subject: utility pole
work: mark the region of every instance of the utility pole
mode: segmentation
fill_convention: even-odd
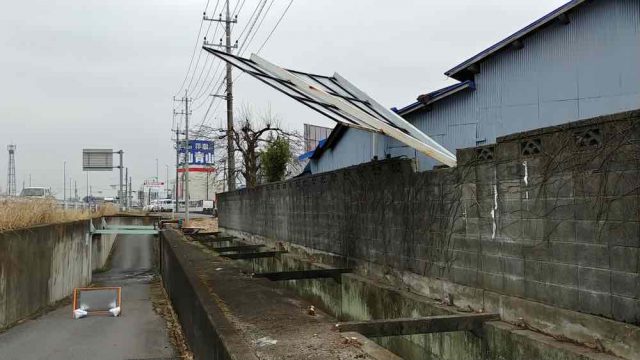
[[[178,171],[180,166],[179,159],[180,146],[179,135],[179,128],[180,127],[176,126],[176,166],[175,179],[174,190],[175,208],[175,212],[177,215],[179,209],[178,208],[178,203],[179,197],[178,193],[179,187],[179,171]]]
[[[169,183],[169,177],[168,172],[169,174],[169,168],[168,164],[165,164],[166,170],[166,174],[165,191],[166,195],[168,195],[168,193],[169,187],[168,189]]]
[[[67,209],[66,189],[66,159],[63,164],[63,204],[63,209]]]
[[[189,155],[190,151],[189,136],[189,100],[187,90],[185,90],[185,96],[184,100],[185,104],[185,144],[186,148],[185,157],[185,211],[185,224],[189,225],[188,224],[189,220],[189,202],[190,198],[189,187]]]
[[[117,153],[119,154],[119,167],[118,165],[119,171],[119,201],[121,208],[125,206],[124,203],[123,182],[123,150],[119,150]]]
[[[188,96],[187,90],[185,90],[185,96],[179,101],[184,102],[184,111],[175,113],[177,114],[181,114],[185,116],[185,131],[184,133],[185,137],[184,141],[185,153],[185,157],[183,165],[183,170],[184,178],[183,185],[184,189],[185,213],[185,222],[188,223],[189,219],[189,198],[190,200],[189,191],[189,156],[190,152],[189,139],[189,116],[191,113],[189,109],[189,104],[191,100]],[[178,139],[178,130],[176,136]],[[180,142],[177,142],[179,147]],[[178,152],[180,149],[178,146]],[[178,208],[176,205],[176,209]]]
[[[128,184],[128,177],[129,179],[128,171],[128,167],[126,168],[125,177],[125,190],[124,194],[121,195],[124,196],[124,202],[125,210],[127,210],[129,206],[128,199],[128,189],[129,191]]]
[[[129,183],[128,190],[129,188],[128,199],[129,207],[133,206],[132,205],[132,177],[129,177]]]
[[[233,92],[232,65],[227,62],[226,65],[226,94],[224,97],[227,103],[227,157],[228,161],[227,170],[227,175],[228,187],[230,191],[235,189],[235,152],[233,140],[234,131],[233,130],[234,125],[233,120]],[[206,38],[205,39],[205,45],[211,46],[224,47],[227,53],[231,54],[233,49],[238,47],[237,41],[232,46],[231,39],[231,23],[237,23],[237,15],[232,18],[230,12],[229,0],[226,0],[226,15],[225,19],[222,19],[221,13],[218,19],[212,18],[207,18],[205,14],[202,20],[224,22],[225,24],[225,35],[226,41],[225,45],[219,44],[207,43]]]
[[[89,202],[90,191],[89,182],[89,171],[86,171],[86,200],[88,204]]]

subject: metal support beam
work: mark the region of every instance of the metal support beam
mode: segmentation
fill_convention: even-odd
[[[253,277],[260,278],[266,278],[273,281],[291,280],[298,279],[332,278],[337,279],[344,273],[351,273],[353,269],[343,268],[339,268],[335,269],[318,269],[294,271],[271,272],[259,273],[253,274]]]
[[[159,230],[151,229],[102,229],[100,230],[96,230],[91,232],[91,234],[95,234],[122,235],[157,235]]]
[[[212,249],[219,253],[224,252],[245,252],[258,250],[266,245],[260,244],[258,245],[243,245],[235,246],[217,247],[213,247]]]
[[[105,228],[108,229],[127,229],[134,230],[132,229],[145,230],[155,230],[155,227],[152,225],[106,225]]]
[[[235,260],[242,259],[267,258],[277,256],[275,255],[285,253],[288,251],[269,251],[265,252],[242,253],[230,254],[222,254],[221,256],[231,259]]]
[[[378,337],[406,335],[435,333],[457,331],[470,331],[479,329],[484,322],[500,320],[499,314],[470,314],[448,315],[433,316],[420,318],[406,318],[383,320],[358,321],[339,323],[335,325],[340,332],[352,331],[360,333],[365,336],[370,337]]]
[[[217,236],[221,234],[221,232],[219,231],[216,231],[212,232],[201,232],[194,234],[190,235],[193,237],[204,237]]]
[[[239,239],[233,236],[217,236],[213,238],[219,241],[232,241],[237,239]]]
[[[230,242],[234,240],[224,239],[219,239],[212,237],[208,238],[195,238],[194,240],[201,243],[205,244],[213,248],[213,243]]]

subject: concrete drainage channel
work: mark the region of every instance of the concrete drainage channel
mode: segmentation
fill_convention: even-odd
[[[414,295],[383,286],[361,276],[345,273],[337,279],[303,279],[278,281],[277,284],[293,290],[300,296],[336,318],[340,322],[349,322],[371,320],[388,320],[451,315],[454,311],[444,306],[429,302]],[[486,358],[483,354],[482,340],[478,333],[463,331],[427,334],[383,336],[376,335],[372,336],[361,330],[373,341],[406,360],[473,359],[481,359]],[[253,273],[300,271],[319,267],[292,255],[284,255],[277,257],[242,260]],[[394,331],[401,333],[397,326]]]
[[[414,301],[400,293],[384,289],[355,275],[347,274],[349,269],[312,269],[313,265],[281,251],[265,249],[263,245],[246,245],[234,238],[220,235],[213,237],[192,237],[201,243],[231,259],[256,277],[264,277],[274,280],[270,285],[274,287],[282,286],[292,290],[300,296],[340,321],[378,319],[392,319],[421,316],[445,315],[451,313],[436,306]],[[182,249],[172,250],[178,243],[174,239],[163,242],[161,251],[164,282],[180,318],[196,358],[208,358],[215,352],[214,359],[232,359],[235,352],[225,348],[223,338],[233,336],[225,333],[228,325],[210,299],[197,296],[207,292],[199,288],[202,283],[191,274],[193,269],[175,268],[177,263],[189,263],[188,267],[197,267],[196,262],[183,257]],[[374,359],[399,359],[392,352],[406,359],[479,359],[479,338],[470,332],[459,331],[445,336],[441,334],[421,335],[372,337],[373,342],[358,333],[345,332],[345,338],[364,344],[363,349]],[[356,330],[362,332],[361,324],[349,324]],[[444,352],[444,357],[434,356],[435,351]],[[300,279],[306,276],[321,277],[312,279]],[[214,321],[200,321],[209,317]]]
[[[307,312],[310,304],[301,300],[291,291],[279,287],[266,279],[252,277],[241,262],[217,256],[197,242],[187,240],[178,232],[169,230],[161,232],[160,257],[162,279],[169,298],[182,326],[184,334],[195,359],[213,359],[217,360],[238,359],[244,360],[298,358],[319,360],[338,359],[399,360],[396,356],[360,334],[351,332],[339,333],[333,327],[336,321],[326,313],[319,310],[312,314]],[[232,238],[216,243],[222,246]]]
[[[280,243],[260,244],[222,233],[187,238],[175,231],[162,231],[160,246],[160,261],[163,281],[195,359],[225,360],[230,359],[278,359],[290,357],[310,359],[336,358],[340,359],[413,360],[487,360],[500,359],[613,360],[621,358],[585,346],[546,335],[529,328],[500,321],[496,314],[475,313],[450,305],[454,301],[437,301],[386,285],[354,273],[347,267],[332,267],[311,262],[323,257],[311,251],[296,248],[292,254]],[[261,342],[280,341],[264,347]],[[341,332],[336,323],[349,332]],[[346,349],[349,354],[336,354]]]
[[[206,246],[220,252],[245,268],[247,273],[273,280],[272,286],[285,288],[332,316],[340,322],[350,322],[348,328],[361,331],[375,343],[406,360],[491,359],[530,359],[551,358],[561,360],[620,359],[573,343],[558,341],[551,337],[501,321],[497,315],[468,312],[396,288],[392,288],[362,276],[351,273],[349,268],[330,268],[321,264],[315,264],[297,255],[287,253],[283,248],[273,249],[261,244],[250,244],[241,239],[220,234],[211,238],[194,237]],[[427,334],[405,329],[412,326],[409,318],[446,318],[447,326],[428,324]],[[386,327],[382,332],[371,329],[372,319],[382,320]],[[453,314],[462,318],[461,325],[456,325],[448,319]],[[467,322],[477,316],[481,320],[473,324]],[[364,321],[366,328],[360,327],[357,321]],[[302,278],[310,274],[317,278]],[[424,321],[418,325],[425,329]],[[395,332],[394,336],[382,336]],[[393,324],[398,319],[402,324]],[[442,328],[434,330],[433,326]]]

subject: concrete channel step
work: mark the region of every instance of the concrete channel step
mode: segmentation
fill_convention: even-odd
[[[224,257],[235,260],[248,259],[266,258],[273,257],[279,254],[287,253],[287,251],[266,251],[264,252],[255,252],[243,253],[221,254],[222,257]]]
[[[234,246],[216,247],[212,247],[210,248],[219,253],[226,252],[249,252],[258,250],[266,246],[262,244],[257,244],[259,245],[242,245]]]
[[[344,322],[336,324],[337,329],[341,332],[357,332],[368,337],[379,337],[422,334],[446,332],[459,331],[471,331],[481,328],[482,324],[487,321],[496,321],[500,320],[500,314],[488,313],[486,314],[466,314],[444,315],[415,318],[408,318],[377,320],[363,321]]]
[[[317,269],[293,271],[267,272],[253,274],[254,278],[266,278],[273,281],[294,280],[303,279],[326,278],[340,279],[341,274],[347,273],[351,273],[353,269],[345,268],[338,268],[336,269]]]

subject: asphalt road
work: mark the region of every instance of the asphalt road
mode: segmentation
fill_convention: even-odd
[[[73,319],[71,305],[65,306],[12,328],[0,335],[0,359],[32,360],[47,359],[73,360],[98,359],[170,359],[176,356],[169,341],[164,320],[153,311],[150,298],[149,283],[153,276],[152,267],[152,236],[128,235],[120,235],[116,242],[110,271],[94,275],[94,283],[101,285],[122,286],[122,314],[119,318],[98,316],[92,316],[77,320]]]

